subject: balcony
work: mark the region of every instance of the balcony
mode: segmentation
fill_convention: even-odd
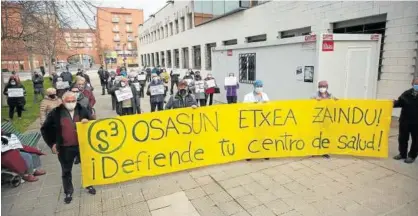
[[[120,32],[119,31],[119,29],[117,28],[113,28],[112,31],[116,33]]]
[[[134,31],[131,29],[126,29],[127,34],[128,33],[132,33]]]
[[[132,18],[126,18],[125,21],[127,24],[131,24],[132,22]]]
[[[117,17],[113,17],[112,20],[113,23],[117,23],[121,20]]]
[[[120,40],[120,38],[115,38],[113,39],[115,42],[119,42]]]

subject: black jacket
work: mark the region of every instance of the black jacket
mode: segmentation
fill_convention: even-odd
[[[34,75],[32,78],[34,89],[39,89],[44,88],[43,84],[44,80],[42,76],[38,75]]]
[[[132,109],[133,107],[133,114],[138,113],[139,110],[140,112],[140,101],[138,101],[139,98],[137,94],[138,94],[134,85],[133,84],[129,84],[129,86],[131,89],[133,96],[131,99]],[[116,112],[118,115],[122,115],[123,105],[123,101],[116,103]],[[115,93],[115,91],[120,90],[118,89],[122,88],[121,83],[119,82],[111,88],[109,94],[110,92],[113,96]],[[115,96],[116,98],[116,95]]]
[[[5,86],[3,93],[4,95],[8,96],[8,90],[14,88],[23,88],[24,96],[22,97],[9,97],[7,98],[7,102],[9,106],[24,106],[26,102],[25,96],[26,94],[25,88],[22,84],[18,83],[15,85],[11,85],[10,82]]]
[[[414,89],[410,89],[401,94],[402,95],[398,98],[399,99],[394,101],[394,107],[400,107],[401,109],[401,114],[399,120],[401,123],[405,123],[418,125],[418,94]]]
[[[61,105],[53,109],[48,115],[46,119],[41,128],[41,133],[44,140],[47,145],[48,145],[51,149],[55,143],[56,145],[57,150],[61,147],[63,143],[61,127],[61,122],[62,114],[61,116],[62,111],[66,111],[65,105],[61,104]],[[80,120],[85,119],[93,120],[93,119],[90,113],[87,109],[82,107],[78,102],[75,108],[75,112],[79,115]]]
[[[110,73],[109,72],[102,69],[101,68],[98,72],[101,84],[102,85],[106,85],[108,80],[110,76]]]

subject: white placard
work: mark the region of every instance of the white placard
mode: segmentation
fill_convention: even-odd
[[[12,133],[10,137],[4,136],[1,137],[4,138],[8,139],[8,144],[3,145],[3,142],[2,144],[2,148],[1,146],[2,153],[10,150],[17,149],[22,149],[23,147],[17,136],[13,134]]]
[[[70,87],[69,82],[67,81],[60,81],[56,82],[56,88],[59,89],[65,89]]]
[[[136,83],[133,83],[137,91],[140,91],[140,83],[138,82],[134,82]]]
[[[225,77],[225,86],[236,86],[237,84],[237,77]]]
[[[173,75],[180,75],[180,70],[174,70],[173,73]]]
[[[155,86],[150,86],[150,92],[151,96],[155,95],[159,95],[164,94],[165,90],[164,85],[157,85]]]
[[[214,79],[209,79],[211,80],[207,80],[206,83],[208,88],[211,88],[216,87],[216,84]]]
[[[146,79],[146,74],[139,74],[138,76],[138,80],[142,81]]]
[[[120,89],[115,91],[115,94],[117,98],[118,103],[119,102],[129,99],[133,98],[133,94],[131,88],[128,86],[129,87],[121,88]]]
[[[195,91],[196,93],[200,93],[204,92],[204,81],[195,81]]]
[[[194,79],[185,79],[185,81],[186,81],[189,86],[193,80]]]
[[[24,95],[24,93],[23,88],[10,88],[6,91],[8,91],[8,97],[23,97]]]

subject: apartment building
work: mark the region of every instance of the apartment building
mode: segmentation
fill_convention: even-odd
[[[138,9],[116,8],[99,7],[97,10],[97,19],[98,47],[99,53],[104,57],[105,63],[109,64],[113,66],[120,65],[126,63],[127,65],[132,64],[137,64],[137,52],[138,46],[137,48],[138,25],[143,24],[143,11]]]

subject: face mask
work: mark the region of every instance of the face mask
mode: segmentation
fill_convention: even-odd
[[[76,103],[65,103],[64,105],[67,110],[72,111],[75,109],[76,105]]]
[[[56,98],[56,95],[54,94],[50,95],[49,96],[48,94],[49,98],[54,99]]]
[[[124,87],[126,86],[126,83],[125,82],[121,82],[121,86]]]
[[[191,74],[187,73],[186,72],[186,76],[189,76]]]
[[[327,90],[327,88],[322,87],[320,88],[319,89],[320,94],[321,93],[325,93]]]
[[[11,81],[10,84],[12,85],[16,85],[16,82],[15,81]]]
[[[153,77],[153,81],[156,81],[154,82],[158,81],[159,78],[157,77]]]
[[[116,79],[114,78],[116,77],[111,77],[112,80]]]
[[[415,91],[418,91],[418,84],[414,84],[413,87]]]
[[[183,96],[187,94],[187,93],[186,89],[180,89],[179,92],[179,94]]]
[[[263,89],[262,87],[256,87],[255,90],[255,92],[259,94],[260,93],[264,90]]]
[[[136,79],[134,78],[130,78],[131,81],[134,81]]]

